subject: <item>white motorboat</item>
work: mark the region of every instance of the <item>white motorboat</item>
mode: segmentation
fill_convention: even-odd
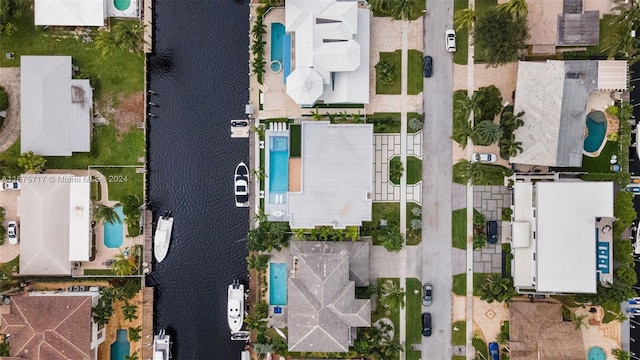
[[[245,295],[244,286],[237,278],[228,288],[228,324],[232,334],[240,332],[243,325],[244,317]]]
[[[244,162],[240,162],[237,166],[235,172],[234,182],[235,190],[235,201],[237,207],[249,207],[249,196],[248,192],[249,186],[249,176],[248,167]]]
[[[158,334],[154,336],[153,349],[153,360],[167,360],[171,357],[170,350],[170,336],[165,333],[165,329],[161,329]]]
[[[170,211],[166,211],[164,216],[159,217],[154,238],[154,254],[156,259],[158,263],[164,260],[168,252],[170,242],[173,223],[174,220]]]

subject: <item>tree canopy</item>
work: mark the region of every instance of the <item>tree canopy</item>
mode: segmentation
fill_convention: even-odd
[[[525,47],[525,41],[529,36],[526,18],[513,16],[508,12],[492,9],[477,20],[475,28],[474,41],[477,50],[481,52],[486,61],[487,65],[496,67],[497,66],[518,60],[518,50]]]

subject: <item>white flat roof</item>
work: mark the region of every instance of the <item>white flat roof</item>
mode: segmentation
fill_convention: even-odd
[[[78,177],[68,174],[31,174],[22,176],[21,188],[17,203],[18,214],[21,224],[20,245],[20,275],[69,275],[71,271],[70,261],[82,261],[88,260],[90,241],[90,203],[89,182],[87,177]]]
[[[34,0],[34,18],[35,25],[70,26],[104,26],[105,18],[105,2],[110,0]]]
[[[322,225],[340,228],[353,225],[358,227],[364,221],[370,221],[372,208],[371,194],[373,190],[373,124],[333,124],[323,121],[305,122],[302,125],[301,191],[296,193],[289,192],[287,200],[287,213],[290,217],[290,227],[307,229]]]
[[[540,182],[536,184],[537,222],[537,290],[541,292],[596,293],[596,260],[595,237],[597,217],[613,217],[613,182]]]
[[[598,90],[605,91],[626,91],[628,87],[627,74],[628,76],[628,68],[627,61],[623,60],[598,60]]]
[[[516,182],[514,185],[514,212],[513,216],[515,222],[520,222],[529,224],[529,232],[525,233],[517,231],[512,231],[512,239],[513,245],[512,249],[514,257],[513,267],[512,271],[514,280],[514,286],[517,288],[534,286],[534,275],[535,263],[533,259],[536,244],[532,239],[532,230],[535,226],[535,219],[533,215],[533,184],[529,182]],[[526,237],[526,239],[519,239],[520,235]],[[525,242],[529,246],[524,246]]]

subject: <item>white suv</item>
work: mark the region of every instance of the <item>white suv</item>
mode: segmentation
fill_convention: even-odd
[[[451,29],[447,30],[446,29],[445,36],[446,51],[449,52],[455,52],[456,50],[456,38],[455,31]]]

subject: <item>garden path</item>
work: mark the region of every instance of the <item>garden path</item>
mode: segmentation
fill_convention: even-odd
[[[6,90],[9,98],[9,108],[7,112],[7,116],[4,120],[3,126],[0,130],[0,153],[4,152],[16,142],[20,134],[20,67],[5,67],[0,69],[0,86]]]

